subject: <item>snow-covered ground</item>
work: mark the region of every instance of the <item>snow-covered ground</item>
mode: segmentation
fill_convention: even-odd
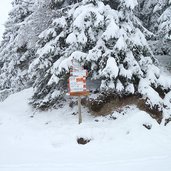
[[[158,125],[156,121],[151,118],[147,113],[140,111],[134,106],[127,108],[121,113],[114,113],[112,116],[118,118],[115,120],[108,117],[93,117],[83,109],[83,123],[80,125],[77,124],[78,120],[77,116],[71,114],[77,111],[77,107],[72,109],[67,106],[62,109],[45,112],[34,112],[27,103],[28,99],[31,95],[33,89],[28,89],[11,96],[2,103],[0,103],[0,171],[84,171],[115,171],[171,171],[171,123],[166,126]],[[78,137],[82,137],[91,139],[90,143],[84,145],[80,145],[76,142]],[[151,130],[146,129],[142,124],[147,124],[152,126]]]

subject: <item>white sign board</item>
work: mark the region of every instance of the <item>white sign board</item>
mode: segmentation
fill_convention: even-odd
[[[87,70],[73,70],[69,73],[73,76],[78,77],[86,77],[87,75]]]
[[[69,77],[69,86],[70,92],[81,92],[85,91],[86,86],[86,82],[84,81],[86,81],[84,77],[78,77],[73,76]]]

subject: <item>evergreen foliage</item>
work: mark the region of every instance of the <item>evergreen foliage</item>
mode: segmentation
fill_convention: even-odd
[[[18,39],[18,35],[20,34],[20,29],[24,26],[24,22],[32,13],[32,7],[33,3],[30,1],[28,2],[20,0],[14,0],[12,3],[13,7],[12,11],[9,14],[9,19],[6,23],[6,30],[3,36],[3,41],[1,42],[0,51],[0,61],[1,65],[0,72],[0,78],[1,82],[0,86],[1,94],[1,99],[3,99],[7,97],[11,92],[15,91],[12,87],[16,87],[16,89],[21,90],[23,87],[27,78],[27,74],[25,71],[28,67],[27,59],[30,58],[33,52],[28,50],[26,45],[25,43],[21,44],[17,43],[18,42],[23,41]]]
[[[31,104],[35,107],[41,109],[46,109],[56,105],[65,99],[65,94],[67,91],[67,80],[69,76],[69,71],[72,66],[72,61],[75,60],[88,70],[89,74],[89,80],[100,80],[100,84],[98,90],[99,94],[116,94],[121,97],[135,95],[142,97],[149,108],[170,115],[168,111],[170,111],[169,105],[171,81],[166,81],[164,76],[160,74],[157,62],[149,45],[146,39],[151,40],[155,38],[161,40],[158,35],[162,33],[166,40],[170,41],[170,17],[170,1],[161,1],[133,0],[70,0],[45,0],[29,1],[15,0],[13,10],[9,15],[9,19],[6,25],[6,30],[0,50],[0,79],[1,81],[0,88],[2,92],[9,90],[15,92],[27,87],[34,86],[34,94],[31,100]],[[156,20],[159,24],[154,28],[150,27]],[[147,11],[146,7],[149,7]]]
[[[31,62],[35,57],[36,45],[37,39],[38,41],[38,36],[43,30],[47,28],[53,15],[57,14],[50,9],[49,8],[49,4],[45,1],[42,2],[38,0],[37,1],[31,0],[15,0],[12,2],[13,8],[9,14],[9,18],[5,25],[6,29],[3,36],[3,40],[0,45],[0,66],[1,64],[0,73],[0,78],[1,82],[0,87],[1,100],[5,99],[8,95],[14,92],[19,91],[25,88],[32,86],[34,80],[31,80],[28,74],[28,69]]]
[[[171,54],[171,50],[170,45],[171,47],[170,40],[170,9],[171,1],[169,0],[150,0],[152,1],[146,0],[139,0],[139,4],[137,8],[136,9],[136,14],[141,20],[146,28],[156,34],[151,40],[152,40],[152,45],[153,53],[157,55],[159,54],[162,55],[169,55]],[[162,43],[162,47],[161,45]]]

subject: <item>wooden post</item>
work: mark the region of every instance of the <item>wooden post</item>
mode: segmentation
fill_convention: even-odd
[[[78,123],[81,124],[82,122],[81,108],[81,96],[78,96],[78,115],[79,119]]]

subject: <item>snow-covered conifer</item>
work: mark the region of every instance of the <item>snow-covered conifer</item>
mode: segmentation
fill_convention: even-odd
[[[158,19],[157,22],[158,20],[158,29],[157,33],[159,41],[157,48],[159,49],[158,52],[160,49],[161,54],[167,55],[171,55],[171,42],[170,44],[171,38],[171,23],[170,25],[171,21],[171,4],[169,4],[166,9]],[[162,46],[159,45],[163,44],[162,45]]]
[[[34,85],[35,89],[35,93],[32,99],[32,103],[35,107],[42,108],[47,108],[56,104],[64,95],[67,90],[67,80],[69,76],[69,70],[72,66],[72,60],[75,59],[89,71],[89,77],[93,80],[101,80],[101,84],[99,88],[100,92],[106,93],[110,92],[121,96],[139,94],[143,96],[148,106],[152,108],[156,105],[150,95],[154,92],[160,98],[157,89],[159,86],[163,88],[162,91],[166,88],[158,82],[160,75],[159,69],[143,33],[139,29],[135,27],[133,9],[138,4],[136,0],[127,1],[125,0],[120,0],[117,10],[112,8],[105,2],[97,0],[84,0],[66,8],[58,9],[58,17],[55,18],[49,28],[42,32],[39,36],[39,40],[37,46],[39,47],[36,53],[37,57],[30,66],[29,71],[36,80]],[[155,110],[161,110],[162,106],[159,99],[156,103],[159,107]]]
[[[24,88],[32,86],[33,79],[31,80],[28,74],[28,67],[30,63],[35,57],[36,41],[37,43],[38,36],[43,30],[47,28],[53,16],[57,13],[50,8],[50,2],[46,0],[35,0],[37,1],[31,0],[14,0],[12,4],[13,4],[13,8],[9,14],[9,18],[5,25],[5,32],[3,36],[3,39],[0,46],[0,62],[1,66],[0,71],[0,81],[1,99],[5,98],[12,92],[19,91]]]
[[[1,42],[0,51],[0,61],[1,65],[0,72],[0,90],[2,90],[1,95],[1,99],[4,99],[12,91],[14,87],[19,90],[23,87],[24,87],[24,83],[27,79],[25,70],[27,67],[27,63],[26,59],[29,58],[32,52],[31,51],[27,51],[27,47],[25,43],[21,45],[17,44],[17,36],[21,33],[19,33],[20,28],[24,25],[24,21],[32,12],[32,8],[33,2],[31,1],[15,0],[12,2],[13,8],[9,14],[9,18],[5,25],[6,29],[4,34],[3,37],[3,41]],[[23,40],[18,40],[19,43]]]
[[[0,79],[3,80],[1,87],[2,90],[10,89],[17,86],[18,90],[22,88],[21,84],[25,87],[32,84],[34,88],[34,94],[32,98],[31,103],[34,107],[44,109],[54,106],[64,98],[67,91],[67,81],[73,60],[78,62],[82,66],[87,69],[89,73],[88,80],[96,80],[101,83],[99,86],[95,85],[98,90],[98,95],[115,95],[122,97],[136,95],[143,98],[145,103],[151,110],[155,110],[161,112],[165,110],[168,105],[169,93],[171,82],[164,82],[164,77],[160,75],[160,71],[156,61],[145,37],[153,35],[142,25],[140,20],[134,15],[136,6],[140,3],[139,9],[143,14],[144,7],[149,3],[145,0],[114,0],[50,0],[37,0],[28,9],[32,9],[22,15],[18,14],[19,24],[11,24],[11,27],[7,28],[1,48],[0,52],[1,68]],[[162,2],[154,0],[150,3],[154,4],[152,11],[158,14],[165,8],[165,4],[159,5]],[[16,34],[10,33],[10,29],[16,26]],[[167,94],[165,100],[162,98]],[[148,25],[150,21],[145,24]],[[146,22],[146,19],[142,21]]]
[[[155,36],[153,36],[148,40],[152,40],[151,45],[151,46],[153,50],[154,54],[159,55],[167,55],[171,54],[170,42],[169,38],[170,32],[170,13],[170,1],[168,0],[150,0],[152,1],[144,0],[139,0],[139,5],[137,9],[136,7],[137,15],[142,21],[145,27],[151,31],[152,31]],[[154,39],[153,39],[154,37],[156,38]]]

